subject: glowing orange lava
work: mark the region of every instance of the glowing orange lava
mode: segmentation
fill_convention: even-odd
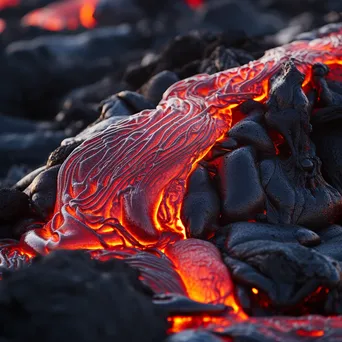
[[[238,104],[247,99],[265,100],[271,76],[278,72],[285,60],[292,58],[300,70],[309,77],[312,63],[321,62],[340,67],[342,52],[342,36],[337,34],[321,39],[295,42],[269,51],[260,59],[243,66],[212,75],[200,75],[178,82],[167,90],[161,102],[155,110],[147,110],[109,127],[102,133],[86,141],[72,153],[62,166],[58,178],[58,192],[54,216],[43,229],[29,232],[23,239],[23,243],[44,254],[57,248],[66,248],[101,249],[119,245],[138,246],[156,246],[161,241],[178,238],[184,238],[184,228],[179,218],[179,214],[186,188],[187,179],[197,161],[201,159],[231,126],[232,116]]]
[[[319,337],[324,336],[324,330],[309,330],[299,329],[297,332],[297,333],[299,336],[314,337]]]
[[[89,28],[93,28],[96,24],[93,14],[96,6],[99,0],[61,0],[42,8],[34,10],[23,17],[22,22],[25,26],[37,26],[50,31],[74,30],[80,27]]]
[[[203,317],[195,318],[177,317],[173,319],[174,331],[187,324],[217,324],[216,329],[221,329],[232,320],[244,322],[247,317],[240,308],[234,296],[234,290],[229,271],[223,263],[217,249],[210,243],[194,239],[185,240],[185,231],[179,215],[185,193],[188,178],[197,163],[230,128],[238,111],[238,105],[248,99],[265,101],[268,92],[270,78],[277,73],[285,62],[292,58],[300,71],[306,75],[305,91],[310,89],[311,66],[319,61],[328,64],[333,71],[330,77],[340,77],[342,61],[342,32],[336,32],[324,38],[308,41],[300,41],[267,51],[263,57],[246,65],[221,72],[214,75],[198,75],[175,84],[168,89],[155,110],[146,110],[110,126],[106,130],[87,140],[73,151],[61,167],[58,175],[56,204],[53,217],[43,228],[30,231],[24,235],[18,245],[1,247],[1,256],[8,264],[13,263],[13,253],[28,259],[35,254],[45,254],[57,249],[82,249],[112,253],[133,250],[150,253],[152,249],[161,255],[159,262],[167,260],[180,277],[178,291],[185,291],[189,297],[200,302],[224,304],[232,308],[232,312],[224,318]],[[119,256],[128,260],[132,257],[130,253]],[[163,280],[159,280],[158,289],[163,288]]]
[[[223,304],[232,308],[234,313],[238,314],[241,319],[247,318],[235,300],[233,293],[234,287],[228,271],[226,267],[222,262],[220,253],[211,243],[204,241],[193,239],[189,239],[180,241],[168,246],[164,253],[169,257],[181,278],[186,288],[188,296],[192,299],[202,303]],[[210,267],[207,266],[210,261]]]

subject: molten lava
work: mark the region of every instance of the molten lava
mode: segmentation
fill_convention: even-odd
[[[99,0],[61,0],[42,8],[34,10],[22,18],[22,23],[27,26],[37,26],[50,31],[73,30],[77,29],[80,27],[89,28],[93,28],[96,24],[93,14],[96,6]]]
[[[209,243],[194,239],[185,240],[184,227],[180,219],[180,211],[186,189],[187,180],[197,162],[203,158],[212,147],[230,129],[239,104],[248,99],[264,101],[268,93],[270,78],[278,72],[284,62],[292,58],[299,70],[306,75],[304,89],[310,89],[310,71],[313,64],[319,62],[327,63],[332,68],[332,76],[341,74],[342,54],[342,32],[336,32],[329,36],[311,41],[298,41],[269,51],[260,59],[243,66],[212,75],[198,75],[175,84],[167,90],[156,110],[146,110],[110,126],[106,130],[87,140],[72,152],[60,169],[58,177],[56,204],[53,217],[43,228],[30,231],[23,236],[19,244],[14,246],[7,245],[2,248],[2,259],[13,263],[14,253],[25,261],[35,254],[46,254],[55,249],[81,249],[92,250],[95,256],[104,251],[131,261],[134,250],[149,254],[152,247],[158,250],[161,260],[155,259],[153,267],[161,269],[160,264],[167,260],[167,273],[178,272],[177,283],[168,284],[167,289],[174,288],[186,293],[190,298],[207,303],[222,303],[233,308],[233,313],[224,319],[209,317],[190,318],[178,317],[172,319],[174,332],[187,324],[194,326],[207,324],[222,327],[228,326],[231,319],[244,321],[246,316],[240,309],[234,297],[233,285],[228,271],[215,247]],[[154,281],[146,269],[148,265],[139,263],[145,282]],[[323,336],[324,328],[307,333],[311,336]],[[159,290],[163,289],[163,279],[156,279]],[[299,334],[304,334],[301,324],[297,324]],[[75,0],[64,4],[80,3]],[[259,290],[253,288],[254,295]]]
[[[212,75],[198,75],[177,83],[167,90],[157,109],[144,111],[107,128],[104,132],[86,141],[71,154],[61,167],[58,178],[58,192],[54,216],[43,229],[29,232],[21,242],[44,254],[57,248],[103,249],[119,245],[134,246],[147,246],[164,244],[170,239],[182,239],[185,235],[179,213],[186,187],[186,181],[194,166],[231,127],[232,115],[239,103],[248,99],[264,100],[268,91],[270,77],[277,73],[284,62],[291,57],[299,69],[306,75],[308,84],[310,75],[310,66],[317,62],[323,62],[332,66],[340,66],[342,54],[342,35],[337,34],[312,41],[299,41],[269,51],[260,59],[243,66]]]
[[[189,6],[190,7],[195,9],[200,7],[204,4],[204,0],[186,0],[186,2]]]

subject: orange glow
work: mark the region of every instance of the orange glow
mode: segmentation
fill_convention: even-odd
[[[238,314],[240,319],[246,319],[247,317],[236,302],[233,293],[233,284],[226,266],[222,263],[220,253],[211,243],[195,239],[187,239],[176,243],[167,247],[164,253],[169,257],[183,281],[189,297],[194,300],[202,303],[223,304],[232,307],[234,313]],[[210,259],[210,265],[207,263]]]
[[[252,288],[252,292],[255,294],[258,294],[259,293],[258,289],[254,288]]]
[[[80,21],[82,25],[84,27],[89,29],[95,27],[96,23],[95,19],[93,18],[93,14],[95,10],[95,4],[90,2],[87,2],[81,7],[80,12]]]
[[[218,332],[231,325],[232,321],[239,322],[240,320],[236,318],[234,314],[230,313],[229,316],[221,317],[210,316],[206,315],[202,316],[183,316],[169,317],[168,320],[171,325],[169,329],[168,333],[176,333],[186,329],[193,329],[200,328],[202,329],[208,327],[215,327],[214,330]],[[230,339],[224,339],[224,341],[233,341]]]
[[[312,331],[300,329],[296,331],[299,336],[312,337],[319,337],[324,336],[324,330],[312,330]]]
[[[76,149],[61,167],[58,179],[58,192],[54,217],[43,229],[30,232],[25,236],[25,243],[45,253],[56,248],[87,248],[96,249],[117,246],[118,244],[133,246],[161,246],[159,242],[185,238],[184,229],[179,214],[186,188],[186,181],[196,164],[230,128],[239,104],[248,99],[256,99],[262,101],[266,100],[270,77],[279,71],[285,61],[292,58],[300,70],[306,75],[311,75],[311,65],[317,62],[325,62],[335,68],[340,68],[342,56],[342,35],[337,35],[313,41],[296,42],[269,51],[260,59],[243,66],[212,75],[198,75],[175,84],[166,91],[163,98],[156,110],[146,110],[110,127],[100,135],[86,141],[81,148]]]
[[[4,9],[12,7],[16,7],[16,6],[20,5],[21,1],[19,0],[0,0],[0,10],[4,10]]]
[[[96,24],[93,14],[96,6],[99,0],[60,0],[44,7],[33,11],[24,16],[21,23],[26,26],[37,26],[50,31],[71,30],[75,30],[80,27],[89,28],[93,28]]]
[[[4,31],[6,27],[6,22],[2,19],[0,19],[0,33]]]
[[[190,327],[216,325],[216,330],[235,322],[244,322],[248,317],[242,310],[234,295],[234,286],[229,271],[223,262],[220,253],[212,243],[195,239],[186,239],[184,228],[180,218],[180,211],[186,191],[187,179],[198,163],[237,121],[238,105],[249,99],[265,102],[269,89],[270,78],[278,73],[283,64],[291,58],[306,78],[305,92],[310,89],[311,66],[318,62],[328,63],[332,71],[329,77],[339,79],[342,65],[342,36],[340,32],[328,37],[311,41],[300,41],[267,51],[263,57],[246,65],[221,72],[214,75],[198,75],[175,84],[167,90],[157,108],[153,110],[146,110],[110,126],[106,130],[87,140],[72,152],[61,167],[58,175],[56,203],[52,219],[41,229],[34,229],[25,234],[17,245],[1,245],[0,256],[12,263],[17,257],[29,259],[37,253],[45,254],[57,249],[81,249],[92,250],[94,255],[102,251],[114,253],[128,249],[148,253],[159,253],[178,278],[181,290],[192,299],[204,303],[223,304],[233,309],[224,317],[213,317],[206,315],[198,317],[170,317],[174,332]],[[88,21],[91,7],[84,7],[85,2],[73,0],[62,2],[73,13],[81,13],[83,25],[93,25]],[[289,329],[295,325],[299,334],[312,334],[304,336],[323,336],[325,330],[305,331],[297,318]],[[60,17],[47,21],[56,28],[65,27],[65,22]],[[253,287],[252,292],[260,297],[262,293]],[[157,287],[163,290],[163,277]],[[95,0],[86,4],[95,4]],[[264,302],[265,308],[270,302]]]

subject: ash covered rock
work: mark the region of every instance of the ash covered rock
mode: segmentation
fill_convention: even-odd
[[[30,267],[26,267],[15,272],[5,272],[0,283],[0,314],[3,324],[0,330],[0,337],[7,341],[22,341],[23,339],[48,342],[59,341],[131,341],[161,341],[165,338],[167,325],[165,316],[157,307],[152,304],[152,292],[138,280],[139,273],[120,260],[113,260],[106,262],[91,260],[89,256],[80,251],[58,251],[48,256],[35,259]],[[131,328],[134,321],[134,329]]]

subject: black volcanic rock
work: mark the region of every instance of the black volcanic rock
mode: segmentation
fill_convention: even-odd
[[[30,203],[29,198],[26,194],[18,190],[14,189],[8,189],[4,188],[0,190],[0,221],[7,222],[15,221],[20,217],[25,216],[30,210],[30,206],[29,208]]]
[[[43,220],[47,221],[51,218],[55,205],[57,189],[57,177],[60,165],[55,165],[42,172],[36,177],[25,192],[30,196],[32,205],[34,209],[40,216]]]
[[[97,341],[108,342],[118,341],[127,342],[135,341],[160,342],[166,337],[166,318],[159,309],[152,304],[151,292],[138,280],[139,273],[120,260],[115,259],[107,262],[100,262],[92,259],[81,251],[57,251],[45,257],[34,260],[32,266],[13,272],[4,272],[3,279],[0,283],[0,316],[3,323],[0,329],[0,337],[7,341],[18,342],[23,340],[49,342],[66,341],[93,342]]]
[[[260,289],[269,296],[272,305],[279,309],[297,305],[307,296],[319,287],[335,288],[340,283],[340,266],[338,262],[326,255],[325,250],[329,251],[329,247],[321,247],[320,240],[316,235],[304,230],[299,226],[279,225],[245,222],[231,224],[227,231],[226,250],[227,256],[224,260],[232,273],[233,278],[239,283]],[[319,245],[314,248],[307,248],[311,241],[312,245]],[[326,240],[322,235],[321,239]]]
[[[147,100],[155,105],[159,105],[158,104],[162,98],[164,92],[173,84],[180,80],[178,76],[174,72],[166,71],[161,72],[154,76],[142,87],[141,92]]]
[[[0,86],[0,110],[7,114],[28,116],[32,118],[45,118],[50,113],[55,113],[60,99],[68,92],[74,88],[93,83],[101,79],[116,68],[120,67],[123,60],[127,62],[141,49],[148,47],[148,41],[132,29],[125,27],[108,27],[106,28],[98,28],[91,31],[73,35],[64,35],[44,36],[28,41],[18,41],[8,45],[2,57],[1,69],[4,73],[2,82]]]
[[[207,5],[205,6],[201,15],[201,24],[213,29],[217,29],[224,32],[237,31],[241,31],[250,36],[256,36],[274,33],[283,27],[284,24],[280,16],[265,12],[266,11],[261,12],[254,1],[242,0],[220,0],[216,1],[209,1]]]

